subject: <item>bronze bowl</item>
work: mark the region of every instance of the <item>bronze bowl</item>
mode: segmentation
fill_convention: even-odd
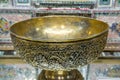
[[[67,16],[48,16],[37,18],[35,18],[19,22],[11,26],[10,31],[11,36],[14,47],[18,54],[27,62],[35,67],[38,67],[45,70],[72,70],[85,65],[96,59],[100,55],[104,48],[106,43],[108,31],[108,26],[106,23],[96,20],[88,18],[77,16],[69,16],[65,15]]]

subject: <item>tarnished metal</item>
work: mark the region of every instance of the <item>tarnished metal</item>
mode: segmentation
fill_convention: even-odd
[[[15,49],[20,56],[29,63],[35,67],[38,67],[45,70],[56,71],[60,70],[64,71],[76,69],[81,66],[85,65],[89,63],[97,58],[103,50],[106,43],[107,36],[108,32],[108,26],[106,23],[99,21],[93,19],[76,16],[47,16],[45,17],[35,18],[20,22],[15,24],[10,28],[12,41],[14,45]]]

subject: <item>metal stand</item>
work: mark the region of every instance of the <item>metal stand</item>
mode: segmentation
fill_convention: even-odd
[[[56,71],[42,70],[42,71],[39,76],[38,79],[39,80],[84,80],[83,77],[80,72],[76,69],[75,70],[67,71]]]

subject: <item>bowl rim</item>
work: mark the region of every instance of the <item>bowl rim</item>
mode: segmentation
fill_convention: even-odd
[[[51,43],[57,43],[55,42],[59,43],[63,43],[72,42],[84,41],[88,40],[101,36],[103,34],[108,33],[109,25],[105,22],[91,18],[81,16],[77,16],[73,15],[75,16],[71,15],[73,16],[69,15],[50,15],[48,16],[36,17],[29,19],[28,19],[21,21],[15,23],[10,26],[10,35],[14,35],[15,37],[25,40],[34,42],[32,41],[36,42],[40,42]],[[60,16],[61,17],[78,17],[86,19],[93,20],[99,22],[100,22],[106,25],[108,27],[106,29],[99,33],[86,38],[80,38],[72,39],[68,39],[64,40],[66,39],[60,40],[49,40],[49,41],[45,39],[41,40],[36,40],[32,39],[22,36],[20,36],[16,34],[13,32],[12,33],[12,29],[14,26],[15,25],[20,23],[23,22],[30,20],[32,20],[41,18],[50,17],[54,17],[52,16],[56,17]]]

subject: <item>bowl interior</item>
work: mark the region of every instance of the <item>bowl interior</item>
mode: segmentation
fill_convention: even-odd
[[[41,41],[54,42],[69,41],[82,40],[92,38],[95,36],[99,35],[103,33],[108,30],[108,25],[106,23],[99,21],[93,19],[87,18],[76,16],[47,16],[45,17],[35,18],[19,22],[13,25],[10,29],[11,33],[18,37],[30,40]]]

